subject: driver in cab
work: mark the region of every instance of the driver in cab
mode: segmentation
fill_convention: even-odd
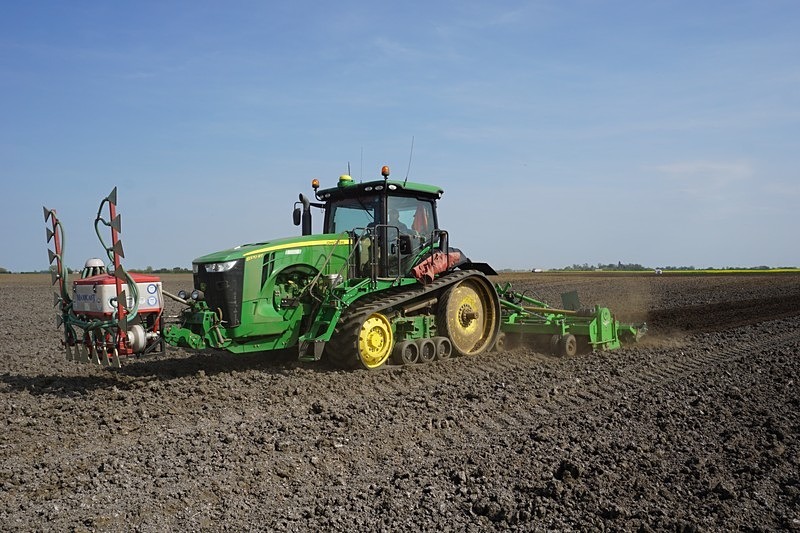
[[[409,228],[405,224],[399,220],[399,211],[393,208],[389,210],[389,216],[388,225],[391,227],[397,227],[400,234],[410,234],[411,232]]]

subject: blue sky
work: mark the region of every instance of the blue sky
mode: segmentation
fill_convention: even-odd
[[[560,267],[577,263],[633,262],[651,266],[799,266],[800,140],[800,3],[793,0],[711,1],[329,2],[4,2],[0,26],[0,177],[4,191],[0,266],[16,272],[48,268],[42,205],[56,209],[67,229],[66,263],[78,269],[86,258],[102,254],[92,225],[100,200],[117,185],[127,267],[188,267],[194,257],[238,244],[297,234],[289,215],[299,192],[310,193],[310,180],[316,176],[327,187],[350,166],[355,179],[377,179],[382,164],[391,165],[395,177],[405,178],[413,138],[410,180],[437,184],[446,191],[439,207],[441,225],[450,231],[452,244],[498,268]]]

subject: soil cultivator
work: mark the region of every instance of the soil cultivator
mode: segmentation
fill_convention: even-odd
[[[637,340],[645,327],[619,324],[607,308],[598,307],[586,312],[573,306],[558,310],[489,280],[496,273],[489,264],[470,261],[463,252],[450,246],[449,233],[440,227],[436,207],[444,191],[436,186],[389,179],[389,167],[383,167],[381,179],[356,184],[349,175],[342,175],[335,186],[324,189],[313,179],[314,202],[301,193],[293,211],[294,224],[302,227],[302,236],[246,244],[200,257],[192,261],[194,290],[174,296],[162,290],[158,277],[129,274],[120,266],[119,217],[116,213],[116,190],[102,202],[94,225],[111,227],[112,245],[104,247],[113,264],[113,275],[105,273],[76,280],[69,291],[63,258],[63,231],[54,211],[45,209],[45,220],[51,219],[48,241],[55,237],[55,252],[50,251],[51,262],[56,261],[54,281],[60,284],[55,304],[60,304],[68,359],[97,361],[118,366],[120,356],[145,355],[166,344],[197,350],[220,349],[240,353],[295,349],[301,361],[316,361],[324,357],[340,367],[374,369],[389,364],[425,363],[458,355],[474,355],[524,339],[532,339],[557,355],[572,355],[581,348],[604,350],[619,348],[621,340]],[[185,305],[174,322],[162,328],[163,294]],[[321,210],[324,218],[322,234],[312,234],[312,208]],[[100,215],[106,202],[110,211],[110,222]]]
[[[48,249],[53,283],[59,286],[54,295],[54,305],[59,307],[57,327],[64,326],[64,347],[67,360],[96,363],[108,366],[121,366],[121,357],[146,354],[154,351],[165,352],[165,345],[160,334],[163,309],[163,298],[160,278],[153,276],[127,273],[119,261],[125,256],[120,238],[121,218],[116,212],[116,187],[110,195],[102,200],[94,224],[96,233],[110,262],[108,272],[102,259],[88,259],[80,277],[70,284],[64,257],[65,240],[63,228],[55,210],[44,207],[45,223],[50,222],[51,226],[47,228],[47,242],[54,241],[54,250]],[[111,244],[107,245],[101,234],[101,225],[111,230]],[[108,220],[103,217],[103,208],[108,205]]]
[[[646,325],[631,325],[617,322],[608,308],[598,306],[588,309],[581,309],[576,292],[562,293],[562,301],[566,309],[552,308],[545,303],[521,293],[513,291],[511,284],[495,285],[503,311],[502,330],[504,334],[501,347],[505,348],[527,341],[537,344],[540,348],[558,356],[572,356],[578,352],[597,350],[604,351],[619,348],[622,341],[637,341],[646,331]]]

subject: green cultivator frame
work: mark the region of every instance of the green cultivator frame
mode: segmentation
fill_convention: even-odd
[[[561,296],[566,306],[574,307],[574,309],[561,309],[553,308],[542,302],[518,292],[513,291],[509,282],[504,285],[495,284],[500,301],[502,312],[501,330],[505,336],[498,341],[500,349],[510,347],[523,341],[531,341],[539,347],[556,355],[563,356],[575,355],[578,351],[611,350],[621,347],[621,341],[637,341],[646,331],[646,324],[636,325],[618,323],[608,308],[597,306],[591,309],[579,309],[579,304],[575,293],[567,293]]]

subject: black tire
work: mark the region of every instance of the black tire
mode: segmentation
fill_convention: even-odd
[[[448,338],[439,336],[434,338],[436,346],[436,356],[437,360],[444,360],[450,358],[452,355],[452,344]]]
[[[393,358],[396,364],[406,365],[409,364],[416,364],[419,360],[419,348],[415,342],[406,340],[396,343],[394,350]]]
[[[418,346],[419,360],[420,363],[429,363],[435,360],[437,355],[436,346],[432,339],[419,339],[414,342]]]
[[[575,336],[571,334],[567,334],[562,336],[559,342],[559,355],[563,357],[571,357],[577,354],[577,340]]]

